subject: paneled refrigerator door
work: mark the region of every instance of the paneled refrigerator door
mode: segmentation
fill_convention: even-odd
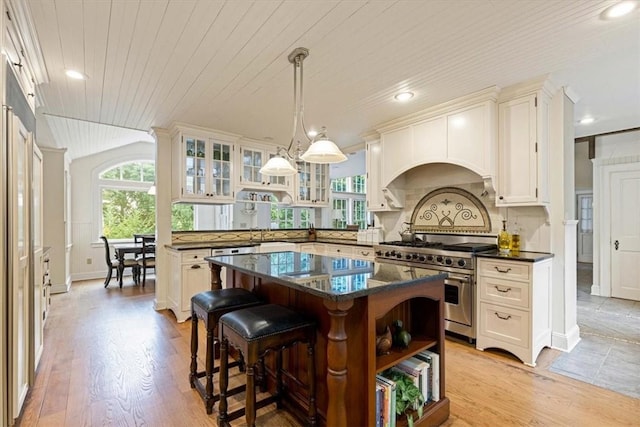
[[[28,390],[29,382],[29,345],[31,326],[29,305],[30,291],[30,226],[30,194],[29,187],[30,181],[29,160],[31,156],[31,136],[18,117],[9,110],[7,116],[9,150],[8,205],[9,265],[8,297],[9,309],[8,324],[9,344],[9,397],[11,418],[16,419],[19,414]]]

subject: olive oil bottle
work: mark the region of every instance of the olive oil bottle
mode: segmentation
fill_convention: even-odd
[[[511,237],[506,228],[506,220],[503,220],[503,228],[500,232],[498,236],[498,246],[500,254],[508,255],[510,253],[511,243]]]

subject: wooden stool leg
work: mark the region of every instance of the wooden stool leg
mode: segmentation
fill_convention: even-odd
[[[219,376],[220,398],[218,409],[218,425],[223,426],[227,425],[227,407],[228,409],[227,400],[228,376],[228,340],[223,335],[220,345],[220,363]]]
[[[259,383],[260,391],[264,393],[265,392],[267,391],[267,378],[265,365],[264,361],[264,357],[259,358],[259,368],[260,366],[259,373],[257,379]]]
[[[214,388],[213,387],[214,361],[214,329],[210,327],[211,325],[207,324],[206,351],[206,374],[205,397],[206,414],[211,414],[213,410],[213,406],[215,402],[213,395]]]
[[[255,403],[256,401],[255,388],[255,384],[254,365],[249,362],[246,367],[246,403],[245,412],[247,425],[250,427],[255,427],[256,411]]]
[[[197,379],[197,361],[198,339],[198,319],[194,312],[192,312],[191,339],[191,359],[189,379],[190,384],[191,388],[195,388],[195,382]]]
[[[315,393],[316,391],[315,368],[314,343],[310,341],[307,345],[308,369],[309,391],[309,410],[308,414],[309,424],[311,427],[315,427],[317,424],[316,401],[316,397]]]

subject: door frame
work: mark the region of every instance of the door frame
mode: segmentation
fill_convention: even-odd
[[[610,189],[612,173],[617,172],[640,170],[640,155],[634,155],[621,158],[594,160],[594,192],[593,196],[594,232],[593,274],[594,282],[591,290],[592,294],[611,298],[611,217],[610,213],[611,199]]]

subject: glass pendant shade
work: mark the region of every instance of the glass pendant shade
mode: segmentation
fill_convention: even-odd
[[[266,164],[259,170],[259,173],[266,176],[289,176],[294,175],[298,172],[291,164],[288,160],[280,156],[274,156],[268,160]]]
[[[347,156],[341,152],[334,142],[327,139],[321,139],[312,143],[306,152],[301,155],[300,157],[304,162],[325,164],[332,163],[339,163],[347,160]]]

